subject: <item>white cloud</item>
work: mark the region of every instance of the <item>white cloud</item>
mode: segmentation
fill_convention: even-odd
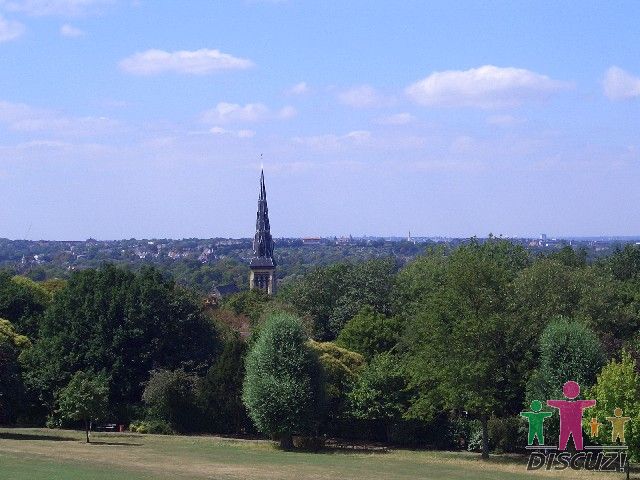
[[[220,71],[246,69],[255,65],[250,60],[233,56],[215,49],[203,49],[192,51],[181,51],[169,52],[156,49],[152,49],[143,52],[139,52],[122,60],[119,64],[121,69],[128,73],[138,75],[151,75],[169,72],[184,74],[203,75],[215,73]]]
[[[417,119],[411,114],[406,112],[380,117],[374,120],[376,124],[383,125],[405,125],[413,122]]]
[[[65,24],[61,26],[60,30],[60,34],[65,37],[74,38],[82,36],[86,33],[82,30],[69,24]]]
[[[603,83],[605,95],[612,100],[622,100],[636,97],[640,97],[640,77],[635,76],[616,66],[612,66],[607,71]]]
[[[488,116],[486,120],[489,125],[502,126],[511,126],[519,124],[524,123],[524,119],[520,118],[511,115],[505,114],[500,115],[492,115]]]
[[[42,132],[64,136],[85,135],[90,136],[110,132],[119,127],[118,121],[104,117],[70,117],[52,111],[36,108],[23,104],[0,101],[0,124],[4,124],[12,131],[26,133]]]
[[[310,89],[306,82],[303,81],[296,84],[291,87],[286,92],[290,95],[303,95],[309,92],[311,90]]]
[[[253,130],[246,129],[236,130],[228,130],[221,127],[212,127],[209,131],[215,135],[228,135],[233,136],[239,138],[251,138],[255,136],[256,132]]]
[[[547,76],[524,69],[509,67],[503,68],[490,65],[486,65],[481,67],[464,71],[448,71],[436,72],[406,88],[405,93],[417,103],[426,106],[463,107],[493,108],[512,107],[517,106],[526,101],[544,99],[553,93],[569,87],[567,83],[551,79]]]
[[[346,105],[357,108],[362,108],[386,106],[392,103],[390,99],[386,98],[382,95],[373,87],[369,85],[361,85],[349,89],[338,94],[338,98],[340,102]]]
[[[363,145],[368,144],[371,140],[371,132],[364,130],[358,130],[356,131],[352,131],[344,135],[339,135],[331,134],[303,137],[293,137],[293,142],[299,145],[303,145],[318,150],[335,150],[345,146],[356,145]]]
[[[233,103],[219,102],[216,107],[203,113],[202,118],[206,123],[220,123],[255,122],[265,119],[269,113],[268,107],[261,103],[250,103],[243,106]]]
[[[0,13],[0,43],[10,41],[16,39],[22,35],[25,31],[24,25],[19,22],[5,19]]]
[[[288,105],[273,113],[267,106],[261,103],[251,103],[244,105],[225,102],[220,102],[214,108],[204,112],[202,115],[202,119],[205,123],[220,124],[257,122],[272,119],[286,119],[291,118],[297,114],[296,109]]]
[[[0,0],[0,6],[10,11],[25,13],[32,16],[45,16],[49,15],[70,16],[78,16],[98,12],[106,6],[115,2],[115,0]]]
[[[295,117],[297,115],[297,111],[294,107],[290,106],[285,106],[278,111],[277,118],[283,119],[287,119]]]

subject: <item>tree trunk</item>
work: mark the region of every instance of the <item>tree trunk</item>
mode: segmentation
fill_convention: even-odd
[[[89,421],[87,420],[85,420],[85,427],[86,439],[86,443],[90,443],[89,428]]]
[[[290,434],[283,434],[280,439],[280,448],[284,450],[292,450],[293,448],[293,444],[292,435]]]
[[[488,426],[488,416],[483,415],[481,419],[482,429],[482,459],[489,459],[489,449]]]

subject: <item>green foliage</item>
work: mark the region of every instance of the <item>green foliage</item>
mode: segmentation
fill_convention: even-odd
[[[336,338],[347,321],[351,319],[365,306],[370,306],[376,311],[386,314],[390,312],[390,294],[396,269],[395,261],[391,259],[375,259],[355,264],[342,263],[316,269],[297,281],[282,289],[279,296],[286,302],[291,304],[299,315],[308,316],[313,320],[313,335],[316,340],[332,340]]]
[[[25,374],[25,383],[42,404],[52,407],[54,393],[69,381],[74,372],[81,370],[106,371],[109,381],[110,412],[121,421],[130,419],[131,408],[140,402],[142,391],[152,369],[183,369],[188,372],[204,374],[217,353],[217,335],[211,322],[205,317],[201,303],[193,295],[166,279],[155,269],[147,268],[137,274],[112,266],[106,266],[98,270],[87,270],[73,274],[65,288],[56,294],[40,325],[39,337],[32,348],[20,355]]]
[[[368,420],[379,420],[387,423],[391,420],[401,418],[406,408],[408,396],[407,382],[403,367],[397,358],[388,353],[383,353],[374,357],[371,361],[362,371],[349,395],[349,413],[356,418]]]
[[[291,434],[307,434],[316,433],[316,429],[322,418],[324,399],[324,382],[322,368],[316,354],[306,344],[307,338],[302,324],[297,317],[287,314],[273,314],[267,320],[258,337],[246,358],[246,373],[243,389],[243,399],[252,420],[260,432],[279,437],[284,446],[289,446]]]
[[[547,257],[569,267],[585,267],[586,265],[587,252],[584,248],[576,249],[568,245],[566,245],[556,252],[552,253]]]
[[[241,433],[251,429],[251,425],[245,407],[242,401],[242,387],[245,369],[244,360],[247,348],[246,343],[238,337],[234,336],[226,342],[220,356],[208,371],[199,388],[198,400],[202,407],[208,428],[212,431],[224,433]]]
[[[12,322],[18,332],[24,334],[33,339],[36,338],[38,331],[38,325],[43,314],[51,300],[51,293],[41,285],[25,277],[16,276],[12,276],[7,272],[0,272],[0,317],[5,318]]]
[[[237,315],[244,315],[250,319],[254,324],[263,316],[268,303],[271,301],[271,297],[261,290],[256,289],[235,293],[224,300],[223,306],[231,310]]]
[[[340,420],[344,416],[347,400],[347,393],[350,391],[358,376],[365,364],[364,358],[361,354],[342,348],[331,342],[317,342],[310,340],[309,345],[317,354],[325,373],[327,404],[332,420]]]
[[[145,434],[155,434],[170,435],[175,433],[168,423],[164,421],[155,419],[149,420],[135,421],[130,424],[129,429],[131,432]]]
[[[23,398],[23,387],[20,368],[18,361],[18,356],[21,351],[30,347],[31,343],[27,337],[18,334],[12,324],[7,320],[0,318],[0,423],[9,423],[15,421],[21,406]]]
[[[10,321],[2,318],[0,318],[0,344],[6,344],[20,350],[31,347],[31,343],[29,339],[25,336],[18,333]]]
[[[640,280],[640,246],[627,244],[623,249],[617,249],[614,254],[604,260],[602,263],[605,269],[609,271],[617,280],[626,281],[636,281]]]
[[[67,385],[59,390],[56,394],[56,399],[57,407],[56,414],[61,418],[76,421],[83,421],[87,432],[87,442],[89,442],[88,427],[89,421],[102,419],[107,410],[109,389],[108,386],[108,379],[105,372],[100,372],[98,375],[91,371],[78,371],[73,376]]]
[[[365,358],[370,359],[377,354],[389,351],[396,345],[402,332],[402,322],[396,317],[388,318],[381,314],[375,312],[371,307],[367,306],[362,309],[358,314],[348,321],[336,340],[336,344],[345,348],[361,353]]]
[[[528,362],[527,350],[521,339],[524,325],[515,327],[509,315],[507,297],[509,283],[515,276],[520,265],[494,245],[472,243],[454,250],[442,267],[440,285],[431,288],[431,293],[421,298],[411,310],[415,316],[410,320],[404,341],[407,352],[407,366],[412,386],[417,392],[407,413],[408,417],[429,420],[443,410],[464,411],[482,420],[485,444],[483,454],[488,455],[486,426],[490,415],[512,412],[520,408],[522,400],[522,373]]]
[[[488,431],[491,448],[499,453],[511,453],[523,451],[525,450],[528,427],[522,417],[508,417],[502,418],[493,416],[488,420]]]
[[[603,425],[599,432],[598,440],[603,444],[611,444],[611,424],[605,418],[614,416],[614,409],[619,408],[623,409],[622,416],[632,418],[625,425],[625,442],[629,447],[629,451],[633,460],[638,461],[640,457],[640,377],[637,372],[636,363],[628,352],[623,352],[620,361],[612,360],[605,366],[597,377],[597,384],[585,394],[590,398],[594,398],[597,402],[596,406],[588,410],[587,415],[591,417],[596,417]]]
[[[594,384],[597,373],[604,362],[604,358],[598,337],[586,326],[580,322],[560,317],[551,321],[544,330],[540,338],[540,364],[538,372],[532,379],[528,388],[529,392],[528,396],[530,400],[538,399],[561,398],[562,387],[564,383],[570,380],[576,381],[585,388]]]
[[[164,370],[153,370],[142,396],[143,401],[148,405],[150,418],[166,422],[174,430],[178,432],[186,432],[194,430],[199,416],[196,401],[196,390],[198,380],[196,376],[188,374],[183,370],[179,369],[174,371]]]

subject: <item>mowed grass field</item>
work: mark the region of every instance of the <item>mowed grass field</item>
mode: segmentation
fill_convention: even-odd
[[[0,479],[25,480],[90,480],[237,479],[291,480],[310,479],[397,480],[422,479],[529,479],[540,478],[577,479],[624,478],[623,474],[597,474],[582,472],[526,472],[524,459],[496,456],[487,462],[480,460],[478,454],[397,450],[392,450],[385,453],[359,453],[339,451],[329,451],[317,454],[285,452],[278,450],[273,442],[240,440],[201,436],[171,436],[107,433],[93,434],[92,444],[84,443],[83,432],[39,429],[0,429]]]

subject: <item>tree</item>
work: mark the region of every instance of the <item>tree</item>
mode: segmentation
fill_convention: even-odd
[[[408,401],[409,393],[407,386],[407,380],[402,366],[398,359],[388,353],[383,353],[374,357],[368,365],[366,365],[358,377],[353,388],[348,394],[349,412],[353,417],[357,419],[378,421],[384,424],[388,440],[392,422],[401,418],[406,410]]]
[[[611,428],[609,422],[604,421],[608,417],[613,417],[615,408],[621,408],[625,417],[630,417],[631,421],[625,425],[625,442],[629,447],[632,457],[637,461],[640,456],[640,378],[636,370],[636,363],[628,352],[623,351],[621,361],[613,359],[605,366],[597,377],[596,385],[587,392],[588,398],[594,398],[597,402],[596,406],[588,412],[591,417],[596,417],[604,426],[599,432],[598,439],[604,444],[611,444]]]
[[[281,447],[287,449],[292,448],[292,434],[315,434],[321,420],[324,402],[324,384],[322,368],[316,354],[306,344],[307,336],[299,319],[291,314],[272,314],[266,321],[246,359],[246,374],[243,387],[243,400],[251,418],[259,431],[279,438]]]
[[[347,396],[365,365],[365,359],[361,354],[342,348],[331,342],[317,342],[310,340],[309,345],[317,354],[324,370],[326,381],[326,395],[328,416],[326,427],[332,431],[339,431],[341,423],[347,416]]]
[[[407,417],[430,420],[441,410],[464,411],[481,420],[483,429],[483,457],[488,458],[488,421],[491,415],[518,408],[522,402],[519,379],[513,375],[521,370],[518,365],[522,358],[517,330],[511,327],[506,305],[508,283],[516,275],[516,270],[496,248],[472,242],[455,250],[447,259],[440,286],[435,288],[413,310],[415,316],[411,321],[404,339],[407,350],[407,367],[411,380],[410,385],[418,392],[413,398]]]
[[[224,307],[229,309],[238,315],[245,315],[255,324],[262,316],[268,303],[271,301],[271,297],[263,291],[259,289],[254,289],[252,290],[243,291],[229,296],[224,302]]]
[[[32,348],[21,355],[25,383],[47,408],[53,408],[53,393],[67,383],[77,370],[106,371],[109,382],[109,408],[112,415],[123,423],[131,419],[134,407],[140,404],[144,385],[152,369],[183,370],[203,376],[215,358],[218,350],[217,333],[211,321],[205,316],[203,303],[190,292],[180,287],[153,268],[144,268],[137,275],[125,269],[108,265],[96,270],[86,270],[72,274],[66,287],[55,295],[40,324],[39,337]]]
[[[604,357],[599,339],[587,326],[577,321],[572,321],[563,317],[558,317],[550,321],[540,337],[540,362],[539,369],[530,381],[528,396],[530,400],[537,399],[561,398],[562,387],[567,381],[572,380],[577,382],[584,387],[592,386],[596,379],[596,375],[604,362]]]
[[[230,433],[241,433],[250,428],[250,424],[246,409],[242,401],[242,387],[245,370],[245,358],[247,347],[245,342],[236,335],[226,342],[221,355],[211,367],[201,384],[198,396],[210,428],[217,432]]]
[[[37,337],[39,323],[45,310],[51,301],[51,293],[41,285],[25,277],[11,275],[6,271],[0,273],[0,317],[5,318],[11,322],[19,333],[26,335],[33,340]]]
[[[358,314],[348,321],[340,333],[336,341],[337,345],[359,353],[363,355],[369,360],[378,354],[391,350],[397,343],[402,332],[402,324],[398,317],[388,318],[384,315],[375,312],[371,307],[367,306],[362,309]]]
[[[89,434],[91,421],[100,419],[106,412],[108,401],[109,388],[108,387],[108,379],[105,372],[101,372],[96,374],[91,371],[78,371],[73,376],[67,385],[61,389],[56,394],[56,400],[58,407],[56,412],[60,417],[75,421],[81,421],[85,424],[86,442],[90,443],[90,438]]]
[[[0,423],[10,422],[15,421],[17,411],[21,404],[23,388],[20,369],[18,361],[18,356],[20,352],[30,347],[31,343],[27,337],[18,334],[12,324],[7,320],[0,318]]]
[[[376,311],[386,314],[390,313],[391,290],[396,270],[396,262],[390,258],[374,259],[357,263],[340,263],[315,269],[296,282],[282,288],[279,295],[284,301],[292,305],[297,313],[302,316],[309,316],[313,321],[314,328],[313,335],[316,340],[329,341],[336,338],[347,321],[357,314],[363,307],[370,306]]]
[[[199,416],[196,401],[196,392],[198,377],[187,373],[182,369],[172,371],[166,370],[153,370],[143,393],[142,398],[149,408],[149,417],[166,422],[174,431],[181,432],[194,431]]]

